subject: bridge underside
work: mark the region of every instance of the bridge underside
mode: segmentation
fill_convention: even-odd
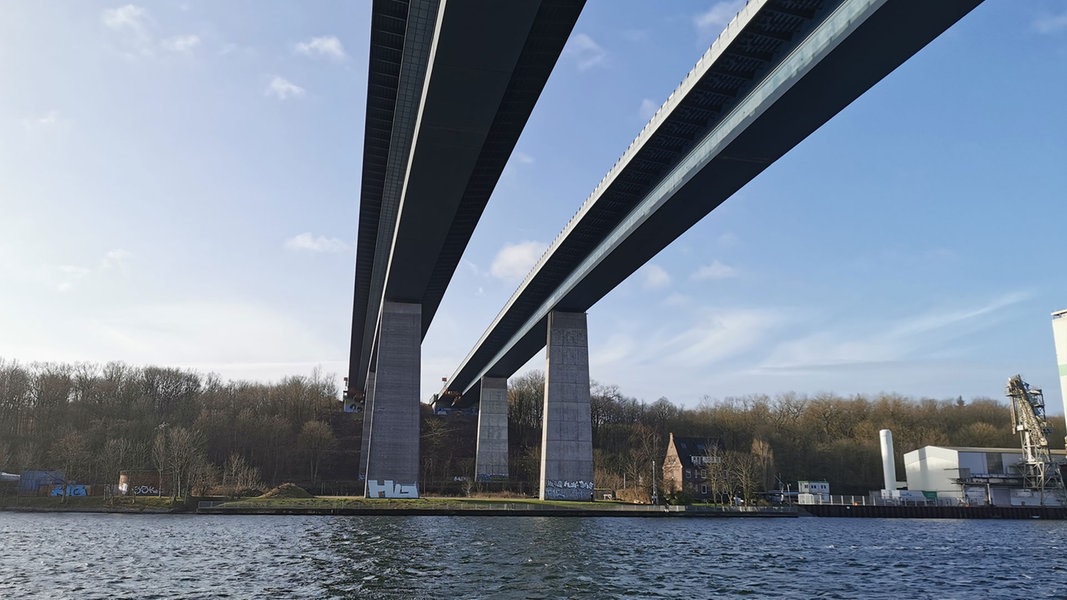
[[[741,32],[733,35],[694,82],[688,78],[657,115],[567,228],[564,235],[529,276],[447,384],[439,402],[460,407],[477,402],[480,377],[507,378],[544,347],[550,311],[583,312],[762,171],[979,4],[982,0],[948,0],[918,5],[910,0],[825,2],[821,1],[751,1],[739,18],[749,19]],[[783,73],[783,64],[796,71]]]
[[[438,0],[375,0],[373,9],[367,119],[348,388],[353,395],[363,392],[376,352],[383,301],[421,304],[421,336],[425,335],[475,227],[584,4],[584,0],[543,0],[531,2],[499,2],[495,0],[468,0],[438,4]]]
[[[367,125],[351,353],[345,404],[364,399],[364,436],[359,476],[368,497],[416,498],[419,494],[419,403],[420,345],[476,224],[584,4],[584,0],[536,0],[516,3],[493,0],[377,0],[374,5]]]

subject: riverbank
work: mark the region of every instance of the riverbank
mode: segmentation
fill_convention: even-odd
[[[1022,519],[1067,520],[1067,507],[1057,506],[902,506],[820,504],[800,506],[800,510],[813,516],[824,517],[938,519]]]
[[[92,497],[0,497],[0,511],[19,512],[67,512],[135,514],[278,515],[425,516],[518,516],[695,518],[769,518],[792,517],[947,519],[1022,519],[1067,520],[1067,507],[957,506],[888,506],[831,504],[764,507],[701,505],[675,506],[630,504],[607,501],[585,502],[551,502],[525,498],[486,498],[426,497],[408,500],[396,499],[372,499],[348,496],[320,496],[303,498],[262,497],[235,499],[194,499],[187,503],[158,497],[114,498]]]
[[[799,511],[792,507],[679,506],[636,505],[613,502],[549,502],[532,499],[464,498],[423,498],[406,500],[327,496],[306,498],[252,498],[232,500],[201,500],[184,504],[180,502],[171,503],[168,498],[127,498],[109,499],[90,497],[60,499],[29,497],[0,499],[0,511],[37,512],[73,512],[165,514],[174,513],[228,515],[355,515],[378,516],[543,516],[566,517],[670,517],[735,518],[796,517]]]
[[[109,498],[97,496],[79,497],[69,497],[65,499],[61,497],[9,496],[0,498],[0,511],[17,512],[72,512],[97,513],[165,514],[195,512],[196,503],[186,504],[180,501],[173,501],[168,497],[141,497],[137,498],[123,497],[115,497]]]
[[[551,502],[528,499],[446,498],[422,498],[415,500],[398,500],[339,497],[318,497],[297,501],[266,501],[258,499],[220,503],[200,503],[196,512],[204,514],[290,514],[468,516],[645,517],[759,518],[764,517],[796,517],[798,512],[790,507],[672,506],[637,505],[612,502]]]

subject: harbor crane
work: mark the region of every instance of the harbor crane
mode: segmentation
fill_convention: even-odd
[[[1024,484],[1029,489],[1039,491],[1043,505],[1045,490],[1067,497],[1061,472],[1052,462],[1048,439],[1051,430],[1045,415],[1045,405],[1042,391],[1038,388],[1033,388],[1019,375],[1015,375],[1008,380],[1005,393],[1010,399],[1012,426],[1019,433],[1024,457],[1020,466]]]

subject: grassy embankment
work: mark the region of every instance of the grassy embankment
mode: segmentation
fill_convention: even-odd
[[[620,504],[612,502],[578,502],[542,501],[537,499],[476,497],[468,498],[444,497],[423,497],[416,499],[373,499],[349,496],[317,496],[304,498],[249,498],[225,502],[216,507],[222,509],[254,509],[271,510],[280,509],[325,510],[336,509],[355,510],[362,509],[385,510],[393,509],[402,510],[479,510],[494,509],[501,510],[530,508],[541,509],[604,509]]]
[[[180,500],[173,501],[168,497],[114,497],[108,498],[101,496],[74,497],[26,496],[5,495],[0,497],[0,509],[11,509],[53,511],[110,511],[133,512],[177,512],[186,510],[186,505]]]
[[[0,509],[44,511],[195,512],[201,500],[212,500],[216,511],[282,511],[286,510],[307,511],[361,510],[436,511],[518,510],[530,509],[551,510],[574,510],[609,509],[622,503],[608,502],[546,502],[535,499],[519,497],[480,497],[468,498],[446,497],[424,497],[416,499],[372,499],[354,496],[314,496],[299,488],[282,486],[262,496],[221,500],[217,498],[193,498],[187,503],[167,497],[66,497],[0,495]]]

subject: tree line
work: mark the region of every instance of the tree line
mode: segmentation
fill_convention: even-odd
[[[164,489],[179,498],[221,489],[231,492],[260,489],[280,481],[297,480],[315,485],[328,469],[331,476],[341,474],[341,463],[358,457],[358,436],[353,451],[347,441],[359,426],[338,411],[337,390],[331,379],[316,373],[310,377],[289,377],[276,384],[223,381],[218,377],[175,368],[135,367],[120,363],[94,364],[33,363],[26,365],[0,360],[0,469],[18,473],[34,470],[61,470],[68,482],[118,484],[120,472],[157,473],[160,492]]]
[[[172,368],[131,366],[121,363],[94,364],[20,363],[0,360],[0,470],[18,473],[33,470],[59,470],[78,483],[116,484],[122,471],[154,476],[160,490],[175,496],[254,493],[291,481],[316,493],[359,494],[363,488],[357,479],[363,414],[344,414],[332,376],[288,377],[274,384],[222,380],[216,375]],[[695,408],[679,407],[664,397],[649,403],[623,394],[616,385],[592,384],[591,407],[596,487],[620,491],[624,497],[645,498],[662,472],[653,473],[652,462],[662,466],[669,434],[712,440],[748,473],[743,484],[735,480],[713,483],[749,494],[801,479],[827,479],[836,493],[861,493],[882,487],[878,430],[893,430],[899,473],[903,473],[902,453],[927,445],[1018,447],[1007,404],[989,398],[936,400],[909,398],[893,394],[841,397],[830,394],[753,395],[719,400],[706,398]],[[422,492],[430,494],[466,494],[478,490],[536,494],[539,476],[544,374],[534,370],[509,380],[509,481],[481,484],[474,481],[477,416],[435,414],[423,404],[420,444]],[[1063,439],[1063,417],[1053,417],[1053,442]]]
[[[893,433],[898,478],[904,477],[903,454],[927,445],[1020,448],[1020,439],[1012,427],[1008,402],[989,398],[917,399],[890,393],[844,397],[829,393],[813,394],[784,393],[774,396],[757,394],[719,399],[706,397],[694,408],[679,407],[663,397],[649,403],[624,395],[617,386],[592,383],[591,407],[596,487],[618,490],[644,487],[646,496],[651,490],[651,461],[663,465],[669,434],[711,441],[719,456],[709,457],[725,468],[708,470],[710,486],[723,495],[739,494],[750,499],[756,492],[776,489],[799,480],[827,480],[835,494],[862,494],[883,487],[879,430],[890,429]],[[509,381],[511,474],[516,486],[536,486],[539,464],[544,374],[536,370]],[[1057,449],[1064,441],[1064,417],[1052,416],[1050,442]]]

